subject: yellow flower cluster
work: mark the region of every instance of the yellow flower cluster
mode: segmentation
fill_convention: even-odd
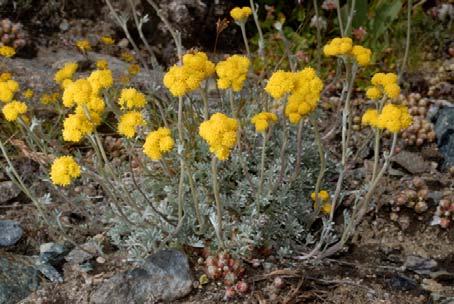
[[[271,123],[272,123],[276,122],[278,118],[276,114],[271,112],[261,112],[252,117],[251,121],[255,126],[256,132],[262,133],[267,131]]]
[[[16,54],[16,52],[14,48],[7,46],[0,46],[0,56],[3,57],[10,58]]]
[[[230,11],[230,15],[235,21],[240,22],[244,22],[252,13],[252,9],[249,7],[245,7],[239,8],[241,7],[235,7]]]
[[[184,55],[182,60],[184,64],[180,66],[176,65],[172,66],[164,76],[163,81],[164,84],[174,96],[182,96],[200,87],[203,81],[215,73],[215,67],[214,63],[210,61],[204,52],[198,52],[194,53],[189,53]]]
[[[210,152],[215,154],[216,157],[220,160],[224,160],[228,159],[230,152],[234,147],[237,141],[237,137],[238,121],[225,115],[221,113],[216,113],[212,115],[210,119],[203,122],[199,127],[199,135],[207,142],[209,146]]]
[[[330,214],[332,207],[332,205],[328,202],[330,197],[329,193],[325,190],[321,190],[318,194],[318,198],[322,203],[321,211],[326,214]],[[315,200],[316,202],[315,192],[312,192],[311,194],[311,198],[314,202],[314,208],[315,210],[317,207],[315,204],[316,204]]]
[[[409,112],[407,107],[403,105],[397,105],[389,103],[390,104],[385,105],[380,113],[373,109],[369,109],[363,114],[362,119],[362,124],[381,129],[385,129],[392,133],[396,133],[403,130],[407,128],[411,125],[413,121],[412,117]]]
[[[97,69],[104,70],[109,68],[107,60],[103,59],[100,59],[96,61],[96,65]]]
[[[288,98],[288,102],[285,108],[285,115],[287,116],[291,123],[297,124],[301,119],[303,117],[307,115],[315,109],[318,103],[323,86],[321,79],[316,74],[315,70],[312,68],[304,68],[303,70],[294,73],[278,71],[279,77],[271,77],[270,81],[265,89],[271,96],[280,98],[286,94],[290,94]]]
[[[131,112],[127,112],[121,116],[118,125],[118,133],[128,138],[132,138],[135,136],[136,132],[136,128],[145,124],[145,121],[141,113],[137,111],[129,111]]]
[[[323,51],[326,56],[339,56],[344,55],[353,56],[359,65],[362,66],[368,65],[371,61],[372,51],[369,49],[359,45],[353,45],[352,39],[348,37],[344,37],[342,38],[339,37],[332,39],[329,43],[324,46]]]
[[[3,103],[8,103],[12,101],[15,93],[19,90],[19,83],[15,81],[10,79],[5,81],[0,82],[0,101],[5,102]]]
[[[172,137],[171,138],[171,133],[170,129],[161,127],[157,130],[149,133],[147,137],[143,146],[143,152],[152,160],[156,161],[162,159],[163,155],[171,150],[174,146],[174,141]]]
[[[56,159],[53,163],[51,167],[50,177],[53,184],[63,186],[67,186],[76,178],[80,177],[81,173],[80,167],[77,163],[72,156],[63,156]]]
[[[72,79],[72,78],[78,67],[78,63],[70,62],[65,64],[62,68],[57,71],[54,76],[54,81],[59,84],[62,85],[64,81],[68,79]]]
[[[85,39],[81,39],[76,41],[76,47],[82,52],[86,52],[91,50],[91,45],[89,41]]]
[[[146,98],[144,94],[134,88],[126,88],[121,90],[119,101],[118,102],[122,109],[140,109],[144,107],[146,103]]]
[[[64,106],[69,108],[75,106],[75,112],[66,118],[63,125],[63,138],[65,141],[78,142],[85,136],[93,132],[96,127],[101,123],[101,116],[105,109],[105,103],[101,95],[101,90],[106,89],[113,85],[113,80],[111,71],[107,69],[105,70],[95,70],[85,79],[79,79],[75,81],[68,80],[62,98]]]
[[[16,101],[14,100],[3,107],[2,111],[6,120],[12,122],[12,121],[16,121],[19,116],[25,114],[27,110],[27,105],[23,102]]]
[[[100,40],[103,44],[108,45],[113,45],[115,42],[115,40],[109,36],[104,36],[100,38]]]
[[[241,90],[243,86],[246,79],[250,64],[249,58],[239,55],[234,55],[229,57],[225,60],[220,62],[216,65],[216,72],[218,76],[217,84],[220,89],[225,89],[232,88],[233,91],[237,92]]]
[[[373,86],[367,89],[366,96],[370,99],[377,99],[381,98],[385,94],[389,98],[394,99],[400,96],[400,87],[398,84],[398,76],[394,73],[377,73],[372,76],[371,82]]]

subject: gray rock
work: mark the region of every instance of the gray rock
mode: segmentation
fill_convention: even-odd
[[[12,246],[13,245],[22,237],[23,231],[18,222],[10,220],[0,220],[0,247]]]
[[[19,188],[11,181],[2,181],[4,182],[0,182],[0,204],[7,202],[12,199],[16,198],[20,193],[21,192]]]
[[[193,281],[186,255],[179,251],[175,250],[162,250],[148,257],[141,267],[128,271],[117,274],[102,284],[91,296],[91,303],[97,304],[150,303],[155,303],[160,300],[165,301],[171,301],[186,296],[192,289]]]
[[[34,268],[31,258],[23,256],[16,256],[3,254],[0,258],[0,304],[14,304],[26,297],[32,292],[36,290],[39,286],[39,274],[38,270]]]
[[[438,264],[435,260],[431,259],[429,259],[417,256],[408,256],[405,261],[404,266],[408,269],[420,274],[426,274],[430,273],[435,270],[438,266]]]
[[[443,155],[445,159],[444,164],[446,166],[450,166],[454,165],[454,107],[443,107],[439,109],[436,118],[434,128],[437,138],[437,144],[440,151]]]
[[[88,252],[97,253],[97,247],[96,243],[92,242],[87,242],[87,243],[80,245],[80,247],[90,252],[85,251],[77,247],[70,251],[66,257],[65,258],[66,261],[71,263],[74,264],[82,264],[94,258],[94,254],[91,254]]]
[[[54,265],[60,263],[68,252],[67,248],[63,245],[51,242],[52,243],[45,243],[40,245],[40,254],[39,258],[42,262],[47,263]]]
[[[419,153],[412,152],[403,150],[392,158],[392,161],[405,169],[409,172],[413,174],[418,174],[430,171],[430,163],[426,162]]]

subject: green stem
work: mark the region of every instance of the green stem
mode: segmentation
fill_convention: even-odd
[[[244,44],[246,49],[248,59],[249,57],[250,59],[250,51],[248,42],[245,29],[245,23],[246,22],[242,21],[238,23],[241,29],[241,31],[243,39]]]

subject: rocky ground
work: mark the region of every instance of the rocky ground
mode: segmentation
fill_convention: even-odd
[[[440,205],[441,200],[453,199],[454,179],[454,129],[453,84],[454,62],[452,58],[435,62],[407,77],[411,80],[409,91],[420,94],[414,102],[423,119],[433,126],[425,131],[408,135],[408,141],[415,134],[414,145],[402,141],[386,178],[376,196],[377,204],[359,228],[358,236],[347,250],[332,258],[317,263],[300,261],[290,258],[281,260],[272,252],[258,254],[254,259],[242,261],[247,289],[242,296],[233,298],[233,303],[440,303],[454,303],[454,223],[445,221],[454,214]],[[36,216],[33,207],[23,194],[0,171],[0,304],[25,303],[182,303],[216,303],[225,300],[225,287],[223,282],[205,277],[204,254],[193,247],[156,252],[139,265],[128,260],[125,254],[109,246],[107,237],[101,232],[91,231],[90,238],[95,241],[86,242],[87,234],[74,235],[82,248],[57,240]],[[22,57],[6,61],[6,65],[23,87],[33,87],[38,96],[54,85],[51,81],[54,71],[66,61],[84,62],[87,69],[98,59],[106,59],[114,73],[118,75],[127,70],[128,64],[120,59],[115,52],[91,52],[88,60],[71,46],[71,39],[93,35],[116,33],[107,20],[98,20],[99,27],[93,31],[94,17],[83,13],[91,9],[78,11],[79,19],[72,19],[65,9],[52,6],[53,1],[49,1],[36,18],[30,18],[29,22],[34,26],[48,14],[60,16],[52,20],[52,39],[44,38],[45,31],[35,33],[40,46],[27,51]],[[354,188],[356,181],[370,172],[370,163],[360,156],[349,178],[349,187]],[[185,28],[195,20],[185,18],[189,12],[177,2],[168,0],[170,6],[178,11],[171,20]],[[141,72],[135,78],[135,86],[144,86],[149,82],[159,85],[163,72],[153,71],[151,75]],[[81,232],[87,224],[70,207],[62,205],[60,209],[67,210],[66,219]],[[33,161],[22,154],[15,158],[24,175],[33,176]],[[423,201],[399,201],[398,193],[425,190]],[[173,53],[164,41],[155,41],[159,48],[158,57],[167,62]],[[204,17],[199,1],[189,1],[200,20]],[[216,1],[210,8],[222,15],[225,1]],[[97,242],[106,246],[105,256],[95,255]],[[194,39],[194,34],[209,26],[202,24],[183,39]],[[328,144],[331,124],[323,127]],[[234,46],[236,40],[230,40],[231,45],[220,46],[227,51]],[[436,132],[434,141],[426,140],[431,131]],[[330,110],[330,96],[326,96],[326,107]],[[198,45],[207,46],[209,42],[199,40]],[[419,146],[415,144],[419,138],[425,139]],[[207,18],[206,23],[216,21]],[[360,155],[369,155],[367,150]],[[93,5],[100,5],[96,0]]]

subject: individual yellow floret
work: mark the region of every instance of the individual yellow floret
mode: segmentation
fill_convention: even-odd
[[[68,79],[72,79],[72,78],[74,74],[77,70],[78,66],[78,64],[73,62],[68,62],[70,63],[67,63],[60,69],[55,73],[54,77],[54,81],[59,84],[62,84],[64,80]]]
[[[137,64],[132,64],[128,66],[128,74],[132,76],[133,76],[137,75],[140,71],[141,70],[139,65]]]
[[[119,121],[118,128],[118,133],[128,138],[132,138],[135,136],[136,132],[136,128],[145,124],[145,121],[141,113],[137,111],[133,111],[125,113],[121,116]]]
[[[12,74],[9,72],[4,72],[0,74],[0,82],[2,82],[7,81],[12,79]]]
[[[234,119],[229,117],[224,114],[220,113],[216,113],[212,115],[210,119],[203,122],[199,127],[199,135],[208,143],[210,152],[214,154],[220,160],[224,160],[228,159],[230,152],[236,144],[237,138],[238,121]]]
[[[34,94],[33,90],[29,88],[25,90],[22,95],[23,95],[24,98],[28,100],[29,99],[33,98]]]
[[[249,7],[245,7],[239,8],[241,7],[234,7],[230,12],[231,17],[237,22],[245,22],[247,19],[252,13],[252,9]]]
[[[73,180],[81,176],[81,171],[80,167],[77,163],[72,156],[63,156],[56,159],[51,166],[50,177],[53,184],[61,186],[68,186]]]
[[[216,72],[219,78],[217,82],[219,89],[227,89],[231,88],[235,93],[241,90],[243,86],[246,79],[250,64],[249,58],[239,55],[234,55],[229,57],[225,60],[220,62],[216,65]]]
[[[144,153],[152,160],[156,161],[162,159],[164,153],[168,153],[174,146],[174,141],[172,137],[171,138],[171,133],[170,129],[166,128],[160,128],[157,130],[149,133],[146,138],[143,148]]]
[[[16,121],[19,116],[25,114],[27,110],[27,105],[23,102],[16,101],[12,101],[4,106],[2,110],[4,116],[7,121]]]
[[[140,109],[144,107],[146,103],[146,99],[145,95],[136,89],[134,88],[126,88],[121,90],[119,101],[118,102],[122,109]]]
[[[320,190],[318,194],[318,199],[324,202],[326,202],[328,201],[330,197],[328,192],[325,190]],[[311,194],[311,198],[314,202],[316,199],[316,194],[317,193],[313,192]]]

